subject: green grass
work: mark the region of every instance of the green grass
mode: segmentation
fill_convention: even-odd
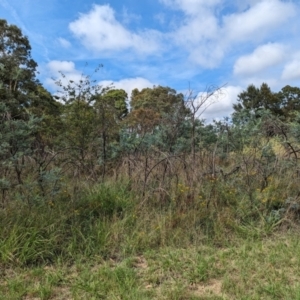
[[[183,185],[179,185],[178,191],[174,190],[169,202],[162,206],[148,197],[146,201],[140,199],[128,183],[119,183],[96,185],[88,189],[81,189],[80,194],[70,196],[68,191],[64,191],[51,201],[40,202],[32,207],[18,201],[13,201],[0,211],[0,299],[146,299],[300,299],[300,235],[294,222],[294,228],[286,229],[280,219],[271,218],[267,210],[262,210],[260,206],[252,205],[231,188],[224,189],[224,183],[210,182],[216,192],[208,206],[206,199],[212,194],[211,189],[206,187],[196,193],[197,197],[190,203],[189,189]]]
[[[212,245],[205,245],[187,248],[164,247],[158,250],[148,250],[143,253],[120,260],[109,258],[105,260],[100,257],[84,258],[69,265],[61,261],[51,265],[44,265],[33,267],[3,268],[0,281],[1,299],[300,299],[300,258],[298,254],[300,250],[299,234],[294,233],[287,234],[276,234],[262,240],[250,240],[240,239],[229,247],[219,249]]]

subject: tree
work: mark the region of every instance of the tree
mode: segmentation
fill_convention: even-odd
[[[65,159],[65,163],[69,165],[74,175],[79,176],[83,174],[94,175],[94,166],[97,165],[97,161],[99,144],[98,134],[96,128],[96,113],[93,107],[96,95],[103,93],[103,88],[97,84],[95,80],[92,80],[90,76],[82,74],[80,79],[77,81],[69,80],[65,84],[65,75],[61,72],[61,77],[55,81],[59,89],[58,93],[55,97],[65,104],[62,107],[61,121],[63,133],[60,136],[60,150],[64,153]]]
[[[168,87],[155,86],[152,88],[145,88],[140,91],[138,89],[134,89],[132,92],[130,105],[131,105],[132,110],[136,110],[141,108],[146,109],[150,109],[160,114],[161,117],[164,114],[171,114],[175,111],[180,107],[184,108],[184,97],[182,93],[177,94],[175,90]]]
[[[127,95],[125,91],[120,89],[113,89],[110,87],[103,87],[100,85],[88,75],[82,74],[81,78],[76,82],[69,80],[65,85],[65,75],[61,73],[62,79],[57,80],[56,83],[60,89],[60,93],[57,97],[64,103],[62,110],[61,120],[64,131],[61,137],[61,148],[64,149],[69,164],[76,175],[86,175],[91,176],[96,180],[100,170],[103,180],[106,173],[107,162],[112,156],[113,149],[112,144],[117,141],[122,121],[126,116],[128,112],[126,100],[127,100]],[[96,68],[95,72],[99,71]]]
[[[19,28],[14,25],[10,25],[4,20],[0,20],[0,71],[1,69],[0,78],[0,101],[4,101],[6,106],[9,108],[11,116],[14,118],[22,118],[26,108],[31,106],[38,83],[35,75],[37,64],[31,57],[31,47],[29,41],[26,36],[24,36]]]
[[[292,87],[288,85],[284,87],[275,95],[280,99],[280,103],[282,108],[283,115],[285,120],[292,121],[294,120],[297,112],[300,112],[300,88],[296,87]]]
[[[258,118],[261,117],[260,110],[269,110],[273,114],[278,116],[282,114],[281,104],[280,100],[275,93],[272,92],[269,86],[264,82],[259,89],[253,85],[249,85],[246,90],[239,94],[237,99],[238,103],[234,104],[233,107],[235,111],[234,115],[247,111],[251,114]]]
[[[127,93],[122,89],[108,89],[100,99],[97,95],[96,100],[97,104],[101,103],[101,102],[108,108],[109,106],[113,115],[116,119],[121,120],[125,118],[127,116],[128,112],[127,103],[126,101],[128,97]]]
[[[96,119],[97,125],[96,125],[99,141],[100,139],[102,153],[101,157],[102,167],[102,178],[104,178],[106,172],[106,168],[107,160],[112,157],[112,153],[115,147],[109,147],[119,140],[119,134],[121,129],[122,121],[128,114],[127,101],[127,94],[124,90],[120,89],[106,89],[103,93],[95,95],[95,102],[93,105],[96,115]],[[111,148],[111,151],[108,149]]]
[[[131,100],[130,104],[132,109],[128,117],[129,126],[137,132],[140,136],[144,136],[147,133],[154,133],[159,127],[160,137],[164,139],[163,141],[157,141],[162,146],[164,144],[167,150],[172,151],[175,144],[180,135],[181,128],[189,113],[189,109],[185,106],[183,94],[175,92],[177,91],[168,87],[157,86],[152,88],[146,88],[141,90],[135,89],[132,92]]]
[[[24,36],[19,28],[13,25],[9,25],[5,20],[0,20],[0,137],[1,141],[0,154],[0,182],[6,182],[5,187],[2,187],[2,195],[4,199],[4,192],[8,186],[22,186],[23,182],[23,172],[28,163],[27,157],[31,156],[35,150],[33,146],[36,135],[41,123],[41,119],[36,117],[30,110],[33,104],[33,100],[37,100],[36,90],[40,85],[36,79],[35,74],[37,64],[31,57],[31,47],[27,38]]]
[[[206,110],[209,106],[218,101],[222,94],[222,88],[213,86],[209,86],[206,91],[198,95],[194,96],[192,91],[189,92],[185,105],[187,106],[190,111],[191,131],[191,151],[194,161],[195,159],[196,148],[197,134],[197,128],[203,124],[199,120],[201,116]]]

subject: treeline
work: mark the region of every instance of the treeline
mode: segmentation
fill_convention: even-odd
[[[300,191],[296,185],[289,190],[279,188],[281,176],[298,176],[298,165],[300,130],[300,88],[285,85],[280,92],[273,92],[265,83],[258,87],[251,85],[239,95],[232,115],[222,121],[206,124],[198,117],[214,99],[222,98],[223,88],[211,88],[200,96],[190,94],[186,96],[168,87],[157,86],[133,91],[128,104],[128,96],[124,90],[99,86],[90,76],[82,75],[80,82],[66,81],[65,75],[57,83],[59,93],[50,94],[36,78],[36,63],[31,57],[31,48],[28,40],[17,26],[9,25],[5,20],[0,20],[0,185],[2,207],[15,200],[21,200],[30,205],[55,198],[74,199],[82,187],[109,180],[127,179],[131,188],[137,191],[143,201],[150,200],[161,205],[168,203],[174,198],[170,191],[182,184],[188,187],[188,192],[181,194],[185,206],[199,200],[200,186],[206,182],[220,178],[226,186],[221,188],[227,191],[226,185],[240,187],[239,191],[251,205],[257,201],[268,204],[271,210],[282,208],[288,199],[296,201]],[[210,185],[210,191],[206,196],[205,205],[227,205],[235,200]],[[261,194],[269,186],[277,187],[276,195],[270,194],[263,202]],[[72,184],[74,193],[65,195],[63,191],[66,184]],[[275,180],[277,184],[271,185],[270,180]]]

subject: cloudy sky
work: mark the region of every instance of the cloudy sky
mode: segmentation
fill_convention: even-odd
[[[236,99],[236,95],[252,83],[259,86],[266,81],[274,91],[280,90],[284,85],[300,86],[300,0],[294,0],[117,0],[104,1],[96,0],[0,0],[0,17],[20,27],[25,35],[29,38],[32,48],[32,55],[39,65],[40,79],[48,90],[54,91],[52,78],[56,76],[59,70],[74,79],[79,78],[81,73],[91,74],[100,63],[104,65],[94,77],[103,85],[114,83],[115,87],[124,89],[129,93],[134,88],[151,87],[155,85],[169,86],[181,92],[186,92],[189,88],[196,94],[203,91],[209,86],[225,86],[223,96],[203,114],[206,119],[221,118],[229,115],[232,110],[232,104]]]

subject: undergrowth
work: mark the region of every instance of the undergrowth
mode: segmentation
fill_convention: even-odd
[[[206,176],[197,184],[191,184],[183,179],[171,182],[168,194],[158,189],[155,183],[150,183],[144,195],[131,180],[109,181],[105,183],[68,185],[53,197],[40,200],[33,205],[17,197],[0,210],[0,255],[1,273],[0,286],[4,292],[1,299],[113,299],[119,298],[124,299],[260,299],[262,294],[267,299],[279,299],[299,295],[299,287],[296,283],[298,275],[290,263],[286,264],[283,253],[293,244],[296,252],[298,246],[290,232],[298,227],[298,199],[294,196],[297,187],[289,179],[289,191],[276,175],[269,176],[266,188],[259,189],[259,181],[247,178],[248,174],[237,173],[229,178]],[[266,275],[260,264],[269,269],[269,264],[259,258],[264,254],[274,267],[272,281],[265,279]],[[277,268],[286,268],[290,275],[279,274],[281,279],[276,279]],[[273,243],[277,250],[265,249],[264,243]],[[298,260],[291,251],[288,256],[298,265]],[[282,285],[294,282],[290,289],[285,290]],[[254,277],[251,287],[246,276]],[[280,258],[282,263],[277,261],[276,250]],[[210,287],[215,285],[216,291],[212,292]],[[280,243],[275,243],[278,236]],[[232,266],[230,260],[236,261]],[[251,194],[247,186],[252,188]]]

